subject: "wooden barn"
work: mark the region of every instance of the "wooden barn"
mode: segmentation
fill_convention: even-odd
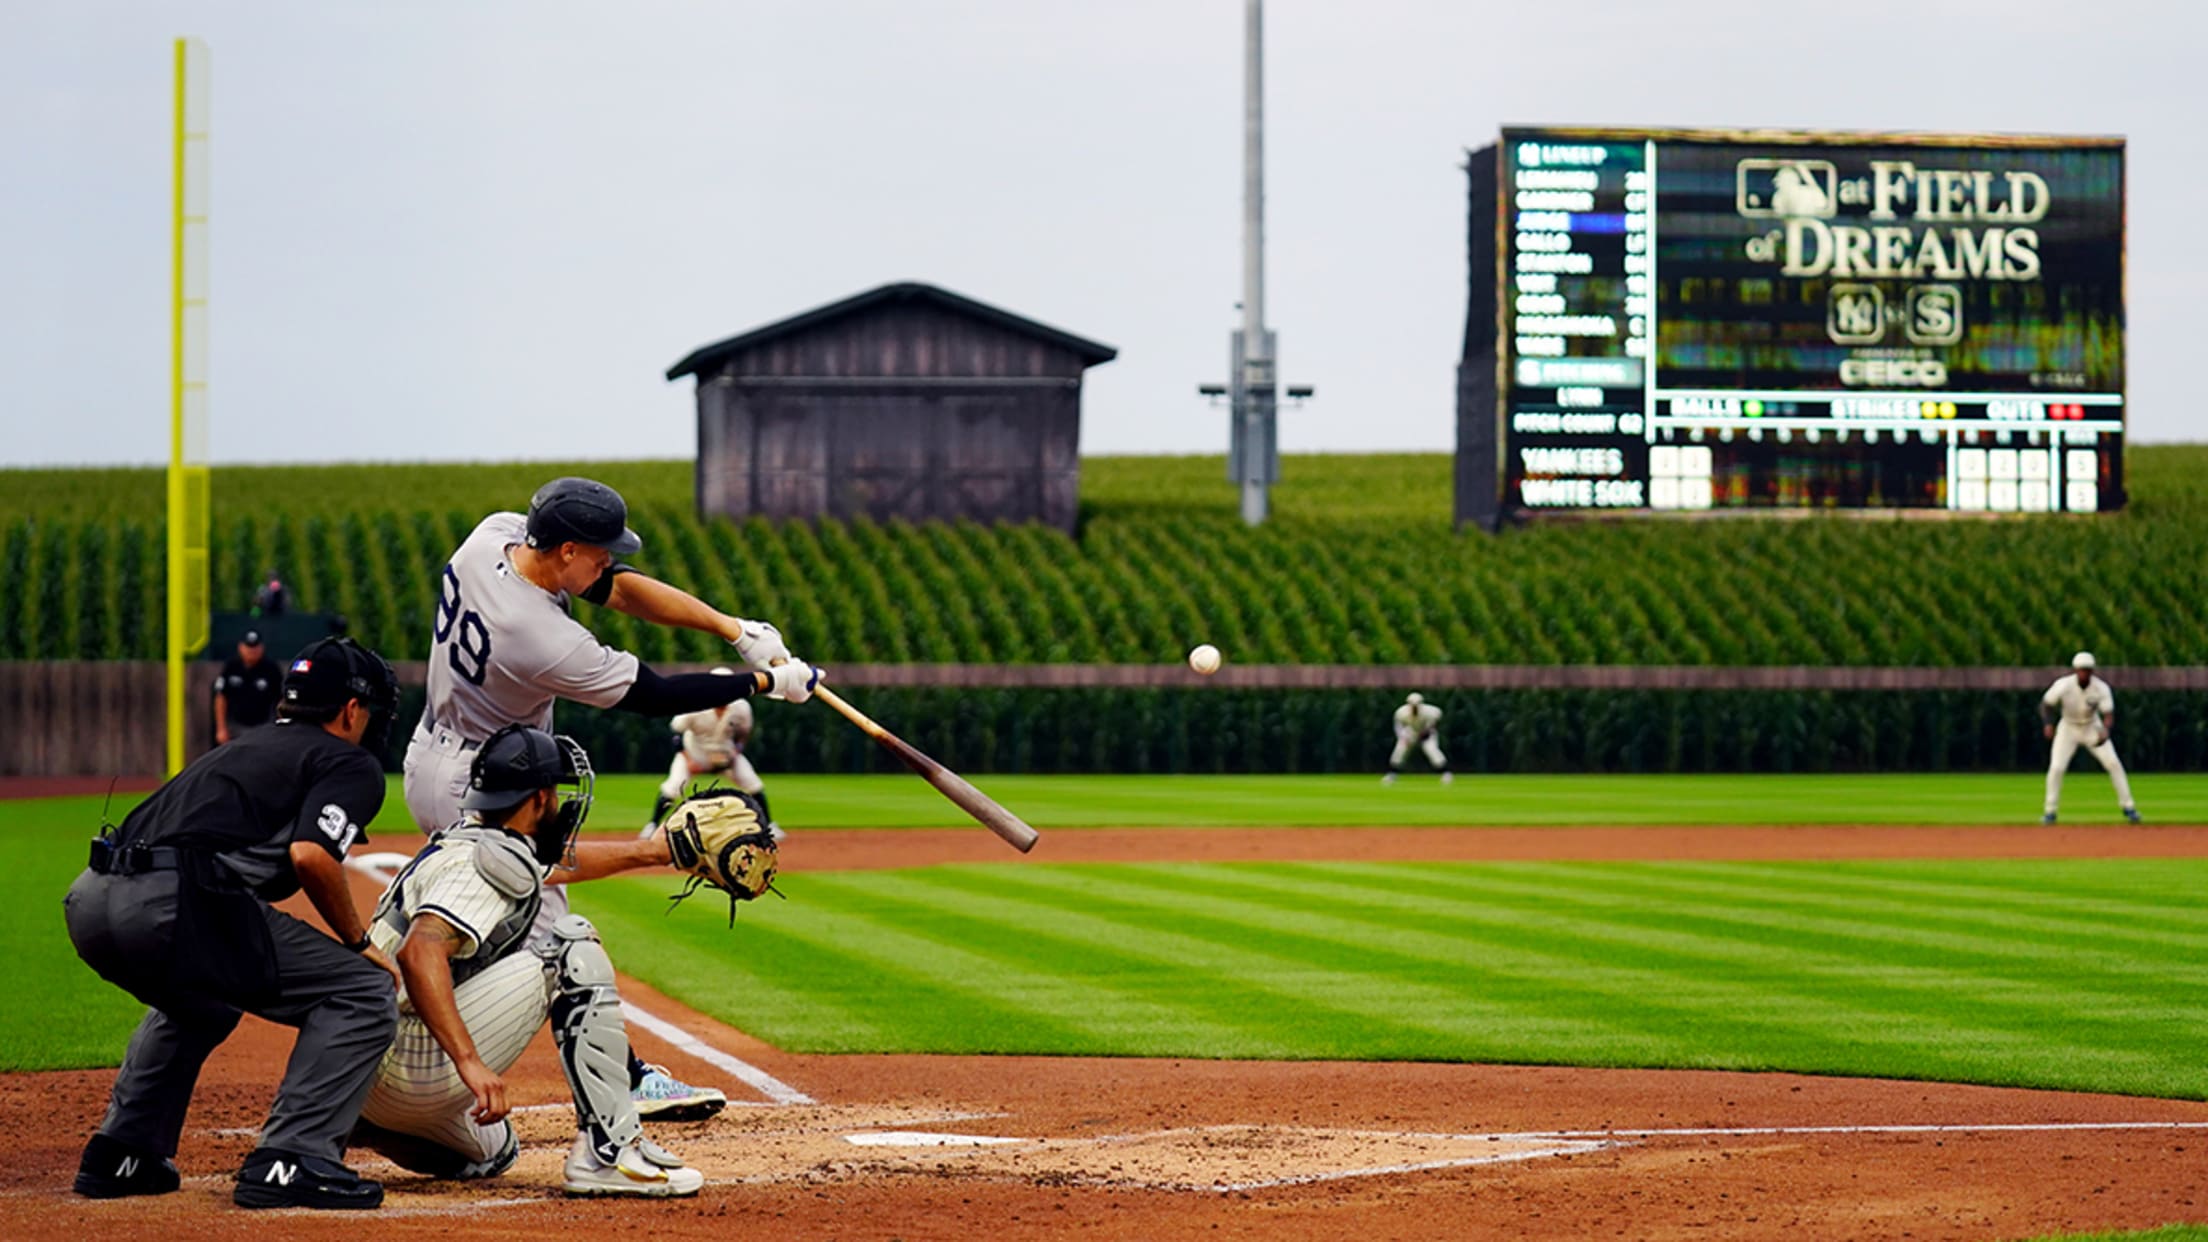
[[[1115,358],[1116,350],[929,284],[890,284],[700,348],[667,371],[669,380],[695,375],[698,436],[696,491],[700,514],[783,518],[819,516],[1045,522],[1071,532],[1076,522],[1081,388],[1084,370]]]

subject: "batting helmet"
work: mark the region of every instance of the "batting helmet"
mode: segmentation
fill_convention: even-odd
[[[526,541],[531,548],[550,549],[567,542],[603,547],[618,556],[635,554],[641,547],[641,538],[626,525],[627,509],[622,496],[609,486],[587,478],[569,476],[552,480],[538,489],[532,499],[527,516]]]

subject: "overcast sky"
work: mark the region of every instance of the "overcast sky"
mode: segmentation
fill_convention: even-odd
[[[170,39],[201,36],[213,50],[213,455],[217,461],[686,456],[695,449],[691,387],[661,373],[695,346],[891,280],[926,280],[1120,348],[1119,360],[1089,372],[1082,445],[1087,453],[1223,452],[1226,422],[1193,389],[1223,376],[1239,287],[1241,0],[827,0],[150,3],[10,0],[0,10],[0,465],[152,461],[166,458]],[[1283,416],[1283,450],[1447,449],[1453,445],[1453,370],[1465,307],[1463,154],[1509,123],[1703,124],[2118,133],[2130,136],[2130,383],[2137,439],[2208,439],[2201,395],[2182,381],[2203,355],[2208,104],[2200,66],[2208,4],[2135,0],[1789,4],[1588,0],[1568,5],[1462,0],[1276,0],[1267,6],[1270,309],[1286,381],[1318,385],[1317,400]]]

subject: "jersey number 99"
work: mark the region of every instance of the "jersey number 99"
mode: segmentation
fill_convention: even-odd
[[[440,595],[434,626],[434,643],[446,646],[448,660],[453,670],[473,685],[481,686],[484,681],[491,645],[487,627],[476,612],[464,609],[457,575],[448,563],[443,572]]]

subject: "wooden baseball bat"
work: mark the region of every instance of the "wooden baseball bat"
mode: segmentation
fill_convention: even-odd
[[[896,736],[826,687],[816,687],[812,695],[842,714],[973,818],[1023,853],[1030,851],[1040,836],[1036,830],[951,770]]]

